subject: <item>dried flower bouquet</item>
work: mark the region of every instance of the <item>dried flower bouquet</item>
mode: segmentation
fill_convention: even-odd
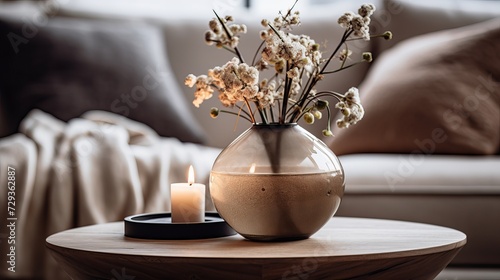
[[[259,33],[262,41],[250,63],[246,62],[238,48],[240,35],[247,32],[247,27],[243,24],[234,24],[232,16],[220,17],[214,12],[216,16],[209,23],[210,30],[206,32],[205,39],[207,43],[229,51],[236,56],[223,65],[208,70],[208,75],[196,76],[190,73],[184,81],[187,86],[196,88],[193,104],[197,107],[205,100],[211,98],[215,90],[219,93],[218,97],[224,107],[235,108],[235,111],[212,108],[210,114],[215,118],[222,112],[236,115],[256,124],[258,114],[261,123],[295,123],[301,118],[311,125],[317,119],[321,119],[323,110],[327,110],[328,117],[327,128],[322,131],[325,136],[333,135],[330,128],[331,109],[326,97],[333,97],[337,99],[335,106],[342,113],[342,117],[336,121],[338,127],[345,128],[358,122],[364,115],[357,87],[352,87],[344,94],[333,91],[317,91],[315,86],[327,76],[361,63],[372,61],[372,55],[368,52],[363,53],[359,61],[349,64],[348,60],[352,52],[347,44],[354,40],[368,40],[372,37],[381,37],[391,40],[392,34],[388,31],[379,35],[370,35],[369,31],[370,17],[376,9],[373,4],[364,4],[359,8],[358,13],[346,12],[337,21],[345,30],[335,50],[325,60],[319,44],[307,35],[298,35],[291,33],[293,27],[300,25],[299,11],[293,11],[296,2],[285,14],[281,13],[271,22],[265,19],[260,23],[266,28]],[[331,63],[334,59],[338,60],[338,67],[333,69]],[[260,79],[261,73],[270,73],[268,78]]]

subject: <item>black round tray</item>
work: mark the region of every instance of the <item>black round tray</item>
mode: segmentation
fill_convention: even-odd
[[[205,212],[205,221],[201,223],[171,223],[171,213],[158,213],[140,214],[127,217],[124,219],[125,229],[125,236],[129,237],[147,239],[164,239],[173,240],[214,238],[235,235],[236,233],[219,215],[217,212]]]

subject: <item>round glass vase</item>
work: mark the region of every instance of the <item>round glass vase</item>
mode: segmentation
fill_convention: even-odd
[[[221,152],[215,161],[210,174],[210,193],[215,206],[221,217],[236,231],[247,239],[258,241],[280,241],[304,239],[309,237],[320,229],[337,211],[344,193],[344,174],[343,169],[336,155],[319,139],[297,124],[255,124],[243,133]]]

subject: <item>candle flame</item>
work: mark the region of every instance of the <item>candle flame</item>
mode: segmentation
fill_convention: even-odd
[[[188,173],[188,182],[191,186],[194,182],[194,170],[192,165],[190,165]]]
[[[252,164],[250,168],[249,173],[251,173],[251,174],[255,173],[256,165],[257,164],[253,163]]]

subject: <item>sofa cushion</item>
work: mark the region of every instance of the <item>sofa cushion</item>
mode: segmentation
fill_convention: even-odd
[[[495,155],[491,156],[444,155],[400,154],[352,154],[339,157],[346,174],[346,190],[351,194],[387,194],[400,195],[404,194],[413,195],[495,195],[500,196],[500,173],[495,171],[500,169],[500,157]]]
[[[469,154],[487,155],[499,153],[500,149],[500,56],[500,18],[486,22],[452,30],[428,34],[405,41],[381,56],[360,88],[361,98],[366,111],[364,119],[354,126],[341,130],[334,131],[335,136],[331,143],[332,149],[338,154],[366,152]]]
[[[101,110],[117,113],[148,125],[162,136],[176,137],[182,141],[199,143],[204,141],[203,130],[192,115],[187,103],[173,75],[164,52],[165,48],[161,32],[155,28],[143,23],[127,21],[112,21],[58,18],[42,19],[25,17],[18,19],[1,16],[0,21],[0,97],[2,102],[0,110],[7,119],[7,123],[0,128],[0,137],[16,132],[19,124],[29,111],[35,108],[45,111],[64,121],[77,117],[90,110]]]
[[[339,157],[346,175],[346,189],[341,205],[336,215],[344,216],[392,219],[427,223],[450,227],[464,232],[467,236],[467,244],[451,263],[457,265],[486,265],[499,267],[500,263],[500,224],[496,221],[500,220],[500,156],[427,155],[397,154],[353,154]]]
[[[387,30],[391,30],[394,35],[391,41],[373,40],[373,43],[377,45],[374,51],[376,54],[393,46],[399,42],[415,36],[447,29],[451,29],[465,26],[485,21],[500,16],[500,2],[487,0],[460,1],[452,0],[426,1],[404,0],[384,0],[377,13],[374,14],[370,25],[373,33],[381,33]]]

